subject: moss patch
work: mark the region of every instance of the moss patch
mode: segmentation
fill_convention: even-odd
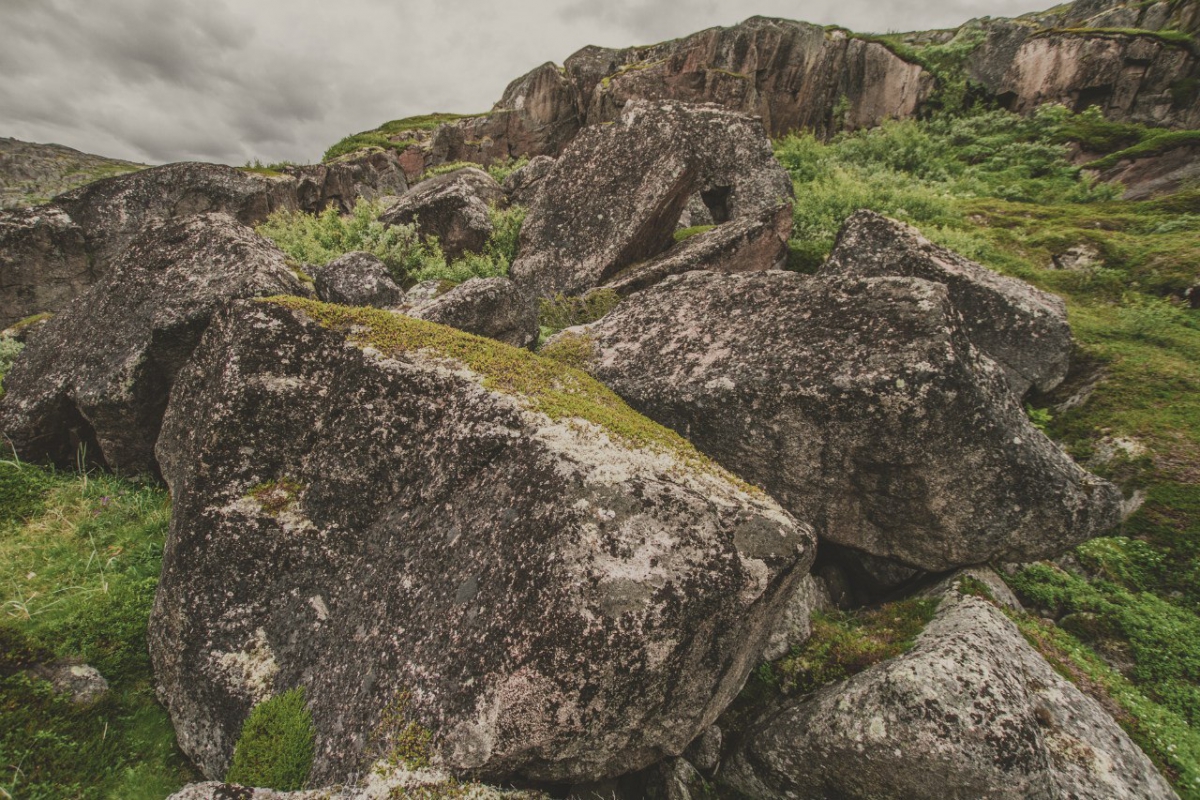
[[[589,336],[568,332],[561,335],[553,341],[547,344],[539,350],[539,355],[556,361],[570,367],[585,371],[595,356],[596,350],[594,342]]]
[[[427,351],[439,357],[456,360],[483,377],[484,388],[517,398],[531,411],[546,414],[551,420],[580,419],[597,425],[617,441],[629,446],[669,454],[693,469],[717,476],[749,491],[751,487],[718,467],[679,435],[636,413],[618,396],[586,373],[521,349],[433,323],[370,308],[349,308],[296,297],[273,297],[259,300],[303,313],[325,327],[342,331],[355,343],[389,353]]]
[[[714,228],[716,225],[698,225],[676,230],[673,235],[674,242],[681,242],[699,234],[706,232]]]
[[[412,700],[411,693],[405,689],[397,694],[390,705],[386,707],[381,715],[380,721],[373,734],[373,745],[377,750],[383,763],[389,767],[398,767],[411,770],[430,768],[432,733],[413,718],[411,710]]]
[[[246,720],[235,747],[232,764],[226,778],[228,782],[292,792],[304,788],[312,765],[315,731],[310,713],[305,703],[304,687],[298,687],[256,705]]]
[[[812,619],[812,635],[805,645],[771,666],[782,691],[789,694],[807,694],[827,684],[848,678],[880,662],[900,655],[910,649],[916,637],[932,619],[940,602],[936,598],[914,598],[852,613],[814,612]]]
[[[257,485],[249,490],[248,496],[258,502],[265,514],[274,517],[287,510],[297,502],[304,488],[302,484],[285,477]]]

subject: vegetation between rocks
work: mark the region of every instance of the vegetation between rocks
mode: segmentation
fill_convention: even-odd
[[[400,151],[415,143],[415,139],[409,138],[392,139],[403,133],[432,130],[445,123],[461,119],[486,115],[478,114],[436,113],[409,117],[387,122],[375,129],[347,136],[327,149],[322,159],[325,163],[363,149],[375,147]]]
[[[504,277],[516,255],[520,230],[525,214],[523,206],[490,210],[493,231],[481,252],[467,253],[451,262],[447,260],[436,237],[420,237],[415,224],[386,225],[378,219],[386,209],[380,202],[360,201],[350,214],[342,215],[333,206],[316,215],[284,210],[276,212],[255,229],[262,235],[270,239],[296,263],[322,266],[349,252],[366,251],[380,258],[398,282],[407,287],[426,280],[444,280],[459,283],[474,277]]]

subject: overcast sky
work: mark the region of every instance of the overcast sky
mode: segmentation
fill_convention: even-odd
[[[630,46],[677,37],[714,25],[731,25],[758,13],[876,32],[951,27],[977,16],[1010,16],[1054,5],[1048,0],[676,0],[669,3],[644,0],[273,0],[0,0],[0,136],[66,145],[94,153],[149,163],[196,159],[240,165],[250,159],[316,162],[326,147],[344,136],[396,118],[435,111],[478,112],[490,109],[510,80],[546,61],[560,62],[583,45]]]

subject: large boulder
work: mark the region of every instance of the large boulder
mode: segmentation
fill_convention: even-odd
[[[525,165],[515,170],[506,177],[502,185],[512,203],[525,206],[529,205],[534,200],[544,178],[552,171],[555,160],[548,156],[540,155],[533,158]]]
[[[502,188],[490,175],[479,169],[468,167],[430,178],[419,183],[380,216],[380,220],[387,225],[414,224],[422,236],[436,236],[447,258],[455,258],[465,252],[482,250],[493,229],[489,213],[490,207],[505,202],[506,196]]]
[[[85,234],[62,210],[53,206],[0,211],[0,328],[5,328],[32,315],[59,309],[95,281],[95,273],[87,252]]]
[[[181,747],[207,776],[223,776],[240,728],[252,707],[272,694],[303,685],[315,728],[314,786],[342,780],[369,765],[383,739],[409,731],[427,731],[434,765],[487,780],[587,781],[634,771],[683,750],[735,696],[755,663],[775,615],[813,559],[813,535],[763,494],[740,483],[673,434],[636,415],[592,378],[530,353],[392,312],[277,299],[236,303],[214,321],[172,396],[157,451],[173,500],[172,524],[150,627],[150,647],[161,697],[171,713]]]
[[[170,164],[99,181],[57,197],[53,203],[64,210],[86,235],[90,254],[102,271],[152,222],[215,212],[225,213],[244,225],[253,226],[265,220],[274,210],[298,208],[294,181],[283,175],[266,175],[217,164],[183,162]]]
[[[1013,622],[988,601],[953,590],[945,595],[934,619],[918,637],[911,651],[805,697],[783,700],[749,725],[738,748],[722,763],[718,780],[748,796],[765,800],[802,797],[835,797],[847,800],[923,800],[932,796],[953,800],[1017,800],[1071,798],[1082,800],[1173,800],[1177,796],[1147,758],[1097,702],[1062,677],[1027,643]]]
[[[756,215],[723,224],[690,236],[658,257],[632,266],[619,272],[604,286],[623,296],[642,290],[670,276],[696,270],[730,273],[754,272],[781,268],[785,265],[788,251],[787,243],[793,228],[792,205],[785,203]]]
[[[587,127],[574,139],[545,178],[522,228],[520,250],[511,272],[514,281],[536,295],[579,294],[606,282],[624,268],[659,255],[671,246],[676,225],[691,196],[700,191],[717,223],[757,216],[792,200],[792,182],[776,160],[760,121],[715,106],[665,102],[629,102],[617,123]]]
[[[537,307],[532,298],[522,292],[506,277],[471,279],[419,304],[407,312],[412,316],[497,340],[519,348],[528,347],[538,339]]]
[[[224,214],[206,214],[175,221],[151,223],[113,266],[108,276],[49,320],[31,339],[5,380],[5,394],[0,403],[0,430],[21,458],[73,465],[83,444],[89,460],[126,473],[157,472],[153,449],[175,376],[199,340],[214,309],[229,299],[262,295],[304,293],[308,291],[287,264],[284,255],[269,242]]]
[[[835,247],[821,273],[862,277],[903,276],[922,278],[947,285],[951,300],[962,314],[964,327],[973,344],[1002,367],[1015,394],[1022,396],[1032,387],[1044,392],[1055,388],[1067,375],[1072,338],[1063,301],[1020,280],[998,274],[924,238],[915,228],[870,211],[860,211],[847,220],[840,233]]]
[[[337,258],[325,265],[314,270],[313,275],[317,296],[325,302],[356,306],[370,306],[385,308],[399,305],[404,299],[405,291],[394,279],[387,267],[377,256],[364,252],[351,252]]]
[[[1116,487],[1085,472],[1030,423],[997,366],[974,347],[946,286],[915,278],[817,278],[775,271],[738,275],[692,272],[630,296],[600,321],[559,335],[585,336],[593,353],[589,370],[645,415],[685,435],[702,451],[739,476],[764,488],[785,507],[834,542],[933,572],[998,559],[1024,561],[1055,553],[1107,530],[1118,522],[1121,497]]]

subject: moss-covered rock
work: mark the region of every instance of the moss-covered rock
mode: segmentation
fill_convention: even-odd
[[[326,305],[299,297],[235,303],[217,318],[173,395],[158,453],[173,496],[173,524],[151,627],[151,649],[161,687],[184,749],[211,778],[224,775],[238,730],[254,705],[283,687],[304,686],[316,731],[313,782],[341,781],[380,758],[496,780],[587,781],[635,771],[685,747],[733,699],[762,648],[773,617],[813,558],[813,535],[762,494],[735,479],[670,431],[643,418],[588,375],[527,351],[387,311]]]

